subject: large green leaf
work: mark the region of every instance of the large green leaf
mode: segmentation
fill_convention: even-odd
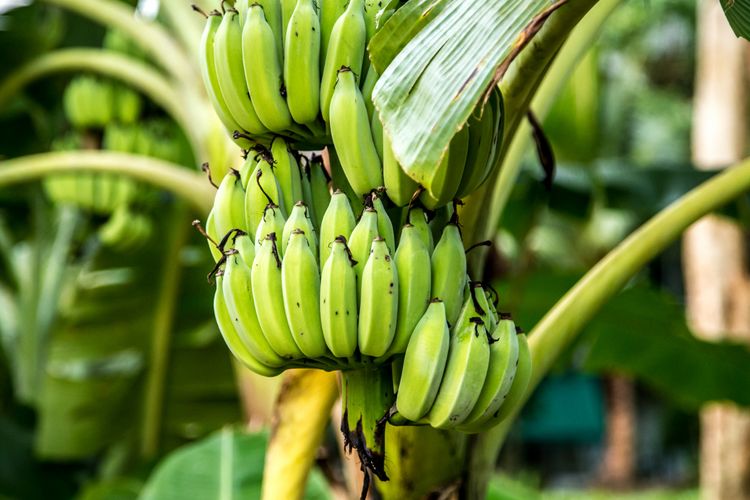
[[[690,331],[685,322],[684,307],[667,294],[642,287],[637,287],[623,292],[607,306],[587,330],[594,340],[585,367],[594,370],[620,371],[634,376],[652,386],[686,408],[697,409],[703,404],[712,401],[731,401],[742,406],[750,406],[750,394],[746,389],[750,384],[750,352],[745,345],[727,342],[716,343],[699,340]]]
[[[374,40],[370,47],[374,62],[393,60],[384,70],[374,90],[373,97],[385,129],[391,138],[395,154],[406,171],[428,171],[438,164],[454,134],[461,129],[490,83],[496,69],[508,54],[514,41],[522,30],[549,2],[542,0],[506,0],[490,2],[482,0],[449,1],[404,47],[398,40],[386,43],[385,36],[380,41]],[[388,22],[401,22],[399,31],[408,37],[423,24],[422,16],[415,11],[408,19],[411,26],[397,16]],[[443,7],[441,3],[416,2],[423,13],[429,13],[434,6]]]
[[[750,4],[745,0],[721,0],[721,5],[724,10],[726,17],[736,36],[750,40]]]
[[[148,481],[139,500],[232,500],[260,498],[261,486],[267,436],[263,434],[246,434],[236,430],[227,428],[193,444],[185,446],[173,452],[159,464]],[[310,500],[331,498],[325,481],[318,471],[312,470],[304,498]]]

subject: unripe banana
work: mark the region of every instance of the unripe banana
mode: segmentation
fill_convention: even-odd
[[[372,98],[373,91],[379,77],[378,73],[374,66],[370,65],[369,64],[366,75],[363,81],[361,90],[367,111],[369,116],[372,118],[377,115]],[[381,129],[382,131],[382,124]]]
[[[355,268],[357,275],[359,287],[361,288],[363,270],[370,254],[373,242],[378,236],[378,226],[377,213],[374,209],[367,207],[363,212],[358,222],[352,231],[349,240],[349,248],[355,261],[357,261]]]
[[[373,193],[371,198],[373,206],[377,213],[378,217],[378,229],[379,235],[385,239],[390,253],[392,254],[396,251],[395,236],[392,222],[391,221],[380,197],[375,193]]]
[[[481,392],[487,373],[490,355],[486,328],[470,297],[466,302],[453,331],[446,366],[437,396],[428,416],[430,425],[437,428],[452,428],[462,423],[472,410]]]
[[[518,334],[519,354],[515,377],[510,390],[507,395],[499,411],[486,423],[490,426],[492,426],[508,417],[514,411],[515,411],[525,396],[531,377],[533,369],[531,354],[528,344],[527,338],[524,333]]]
[[[298,201],[302,200],[303,195],[302,190],[302,183],[300,169],[296,159],[289,150],[289,145],[283,138],[277,136],[272,140],[271,147],[271,154],[273,158],[275,170],[275,174],[283,195],[285,212],[288,214],[292,211],[294,204]]]
[[[291,235],[296,231],[302,231],[308,242],[309,247],[317,260],[318,255],[317,242],[317,236],[310,218],[307,205],[303,202],[299,200],[295,205],[291,213],[284,226],[281,247],[282,255],[285,255],[290,241]]]
[[[408,210],[407,219],[408,223],[414,226],[417,233],[431,255],[434,250],[434,242],[431,230],[427,220],[427,216],[423,209],[419,207],[414,207]]]
[[[433,299],[415,327],[408,344],[405,355],[397,394],[396,407],[399,413],[406,418],[415,422],[427,415],[434,402],[441,384],[449,352],[450,336],[443,302],[439,299]]]
[[[320,23],[312,0],[299,0],[291,16],[287,30],[284,48],[284,81],[286,86],[288,107],[292,117],[297,123],[304,124],[314,122],[317,118],[320,108]]]
[[[325,62],[321,82],[321,95],[320,99],[321,111],[324,121],[329,122],[329,111],[331,106],[334,89],[337,85],[338,73],[342,67],[348,67],[355,75],[361,75],[366,45],[366,29],[363,10],[363,0],[350,0],[345,10],[336,21],[331,32],[325,56]]]
[[[297,0],[277,0],[280,4],[280,8],[282,15],[282,26],[284,33],[288,32],[289,28],[290,21],[296,6],[298,2]]]
[[[468,195],[478,188],[485,179],[485,174],[494,155],[497,144],[498,129],[502,123],[502,116],[496,116],[495,111],[496,107],[491,101],[481,112],[481,117],[471,116],[468,121],[466,126],[469,132],[469,142],[465,168],[456,194],[456,198],[462,198]],[[494,91],[489,99],[493,101],[496,99]]]
[[[224,16],[215,34],[213,46],[217,80],[225,103],[235,122],[244,130],[254,135],[261,135],[269,132],[260,120],[253,106],[245,80],[242,54],[243,50],[242,29],[239,24],[237,12],[229,10]]]
[[[382,123],[378,114],[375,112],[371,115],[370,122],[370,129],[372,138],[376,151],[381,162],[384,156],[384,146],[383,137],[384,131]]]
[[[408,224],[403,227],[398,247],[395,256],[395,262],[398,273],[399,291],[398,315],[396,333],[389,354],[406,352],[413,330],[422,317],[425,310],[428,306],[431,292],[431,264],[430,255],[416,231],[414,226]],[[444,303],[440,308],[445,308]]]
[[[364,15],[366,28],[367,40],[369,41],[376,32],[377,25],[376,18],[383,4],[383,0],[365,0],[364,5]]]
[[[446,226],[441,237],[432,254],[432,295],[443,298],[446,307],[448,322],[454,326],[461,308],[466,277],[466,258],[460,232],[457,224],[452,222]]]
[[[383,356],[388,350],[394,338],[397,318],[399,284],[397,271],[389,252],[385,239],[378,237],[373,241],[370,254],[362,272],[361,289],[358,328],[358,341],[359,349],[362,354],[377,357]]]
[[[408,205],[419,186],[419,185],[404,172],[398,162],[393,152],[390,139],[385,131],[383,131],[383,169],[384,183],[388,197],[396,206],[404,206]]]
[[[347,179],[335,148],[329,146],[326,150],[329,158],[330,171],[332,180],[332,186],[334,190],[341,190],[346,194],[350,202],[353,207],[360,207],[362,204],[362,199],[358,196],[356,194]]]
[[[282,272],[282,277],[284,304],[288,323],[294,339],[301,351],[309,358],[318,358],[326,355],[328,351],[323,334],[320,315],[320,278],[315,254],[302,230],[296,228],[290,236],[289,243],[283,257]]]
[[[238,251],[246,266],[251,268],[256,254],[256,247],[250,235],[242,232],[238,232],[233,236],[232,241],[233,248]]]
[[[283,208],[285,202],[279,185],[272,167],[270,163],[270,158],[261,157],[252,173],[248,176],[244,207],[245,213],[245,220],[247,227],[247,232],[252,235],[255,234],[268,204],[273,204]]]
[[[244,207],[245,201],[245,192],[242,186],[239,173],[234,170],[230,170],[222,180],[216,193],[213,212],[214,216],[214,223],[220,237],[222,237],[232,229],[239,229],[246,230],[245,213]]]
[[[255,251],[258,251],[263,240],[265,240],[269,234],[273,233],[277,234],[283,234],[284,227],[286,222],[281,210],[278,206],[271,204],[267,205],[262,218],[255,234]]]
[[[282,366],[287,362],[275,352],[266,339],[258,321],[252,292],[251,275],[251,269],[245,262],[237,250],[230,250],[227,255],[222,283],[222,287],[227,310],[235,328],[243,344],[250,353],[263,364],[272,367]]]
[[[233,355],[252,371],[263,376],[270,377],[278,375],[283,370],[280,368],[272,368],[262,363],[253,356],[243,344],[230,318],[223,295],[222,278],[221,274],[217,272],[216,279],[216,291],[214,297],[214,308],[215,318],[221,334],[225,342]]]
[[[356,84],[355,77],[351,70],[344,67],[338,73],[339,77],[330,104],[330,124],[332,137],[344,172],[349,183],[357,195],[365,195],[383,184],[383,175],[380,160],[372,136],[369,119],[362,96]],[[352,0],[352,3],[357,2],[362,0]]]
[[[479,397],[474,407],[465,420],[463,424],[467,428],[491,418],[501,407],[512,385],[515,376],[519,355],[519,343],[514,322],[509,319],[503,319],[495,328],[491,335],[490,352],[490,360],[487,375]]]
[[[277,53],[280,57],[284,54],[283,44],[285,33],[285,29],[282,23],[282,15],[281,6],[278,0],[240,0],[235,3],[235,7],[239,12],[241,25],[244,29],[244,23],[247,17],[247,12],[251,3],[258,3],[263,9],[264,15],[274,34],[274,38],[277,49]]]
[[[321,322],[324,338],[329,349],[335,357],[347,358],[352,357],[357,349],[358,333],[357,280],[354,268],[355,263],[352,259],[347,246],[345,237],[338,235],[332,243],[328,256],[322,269],[320,291],[320,308]]]
[[[215,262],[218,262],[222,257],[222,253],[216,246],[214,242],[218,243],[220,239],[218,236],[218,232],[216,229],[213,208],[207,217],[205,229],[206,233],[211,238],[206,240],[209,247],[212,256]]]
[[[344,236],[344,238],[349,238],[356,224],[356,220],[347,196],[338,189],[332,195],[327,209],[325,211],[320,227],[319,250],[321,263],[326,263],[331,252],[331,248],[335,239],[339,236]]]
[[[316,228],[320,228],[325,211],[330,201],[331,196],[329,188],[329,178],[325,169],[321,157],[315,156],[310,164],[310,186],[312,218]]]
[[[331,35],[334,26],[336,22],[346,9],[348,0],[320,0],[320,16],[321,38],[321,55],[326,56]],[[325,59],[320,60],[322,70],[325,63]]]
[[[137,92],[126,86],[122,85],[118,85],[114,90],[115,114],[116,118],[120,123],[131,124],[136,122],[140,115],[142,107],[142,101],[140,96]]]
[[[532,373],[532,365],[530,353],[525,333],[517,335],[518,345],[518,359],[511,387],[501,404],[500,408],[490,415],[458,427],[458,430],[469,433],[477,433],[491,428],[498,424],[507,418],[512,412],[516,410],[525,396]]]
[[[276,49],[273,30],[266,20],[262,7],[258,4],[252,4],[249,9],[242,33],[242,53],[245,79],[253,105],[258,117],[264,126],[270,130],[278,133],[286,131],[292,124],[292,119],[285,100],[286,90],[284,86],[282,70],[280,63],[281,59]]]
[[[254,259],[251,276],[252,292],[259,323],[266,339],[276,353],[285,358],[291,357],[296,359],[305,357],[297,345],[289,328],[285,311],[282,281],[282,263],[277,248],[276,234],[271,234],[262,243]]]
[[[423,204],[430,209],[441,207],[453,200],[459,186],[466,163],[469,143],[469,135],[468,128],[466,126],[454,135],[448,150],[440,163],[429,178],[425,179],[423,183],[426,189],[422,194],[420,198]]]

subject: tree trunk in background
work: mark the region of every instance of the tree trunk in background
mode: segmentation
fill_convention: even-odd
[[[747,43],[734,37],[717,0],[700,0],[698,10],[697,54],[693,124],[693,161],[697,168],[704,170],[719,169],[744,157],[746,128],[745,59]],[[750,340],[750,280],[745,262],[746,254],[743,231],[734,223],[716,216],[709,216],[697,222],[686,232],[683,242],[683,255],[688,321],[696,335],[711,340],[726,338]],[[705,406],[701,413],[700,480],[703,499],[750,499],[750,414],[725,403]]]
[[[632,486],[635,478],[635,435],[636,429],[635,388],[631,379],[618,375],[607,377],[607,403],[606,444],[599,480],[603,486],[616,489],[626,489]]]

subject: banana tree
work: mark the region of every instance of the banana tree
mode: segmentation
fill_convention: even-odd
[[[400,5],[369,42],[370,65],[381,75],[371,97],[398,161],[406,171],[430,172],[436,169],[449,145],[480,102],[486,101],[497,86],[503,96],[505,125],[499,155],[488,181],[464,199],[460,212],[465,241],[484,241],[493,234],[517,178],[531,127],[525,120],[530,113],[542,118],[620,0],[574,0],[488,3],[477,0],[463,2],[411,0]],[[100,72],[134,86],[162,106],[181,125],[192,142],[196,159],[208,158],[213,165],[226,165],[233,149],[220,123],[212,114],[190,55],[197,53],[201,20],[176,1],[163,1],[174,37],[161,26],[130,16],[127,8],[112,0],[45,0],[122,30],[151,55],[162,71],[158,72],[120,56],[71,49],[41,57],[0,86],[0,102],[29,81],[54,71],[85,69]],[[745,161],[704,183],[652,218],[592,268],[529,332],[529,346],[533,365],[529,389],[534,389],[557,358],[607,300],[617,293],[632,275],[674,241],[689,224],[750,189],[750,163]],[[456,493],[463,498],[483,498],[498,454],[518,408],[498,425],[473,436],[425,427],[387,427],[384,448],[387,465],[367,463],[373,457],[360,453],[365,467],[381,477],[376,486],[384,498],[420,498],[431,492]],[[276,405],[276,416],[266,459],[263,494],[265,498],[300,498],[339,387],[338,378],[317,373],[290,372]],[[53,173],[93,171],[125,174],[169,191],[185,200],[202,219],[212,207],[214,192],[203,176],[160,161],[113,153],[74,152],[41,154],[0,163],[0,186],[35,180]],[[470,267],[476,277],[483,270],[486,253],[480,248],[471,254]]]

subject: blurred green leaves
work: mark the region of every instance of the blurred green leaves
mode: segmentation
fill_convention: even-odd
[[[209,499],[260,498],[262,476],[267,437],[264,433],[256,434],[246,434],[230,428],[226,428],[196,443],[182,447],[166,457],[157,467],[143,489],[140,500],[183,500],[192,498]],[[307,500],[324,500],[331,497],[323,476],[316,470],[312,470],[304,497]]]

